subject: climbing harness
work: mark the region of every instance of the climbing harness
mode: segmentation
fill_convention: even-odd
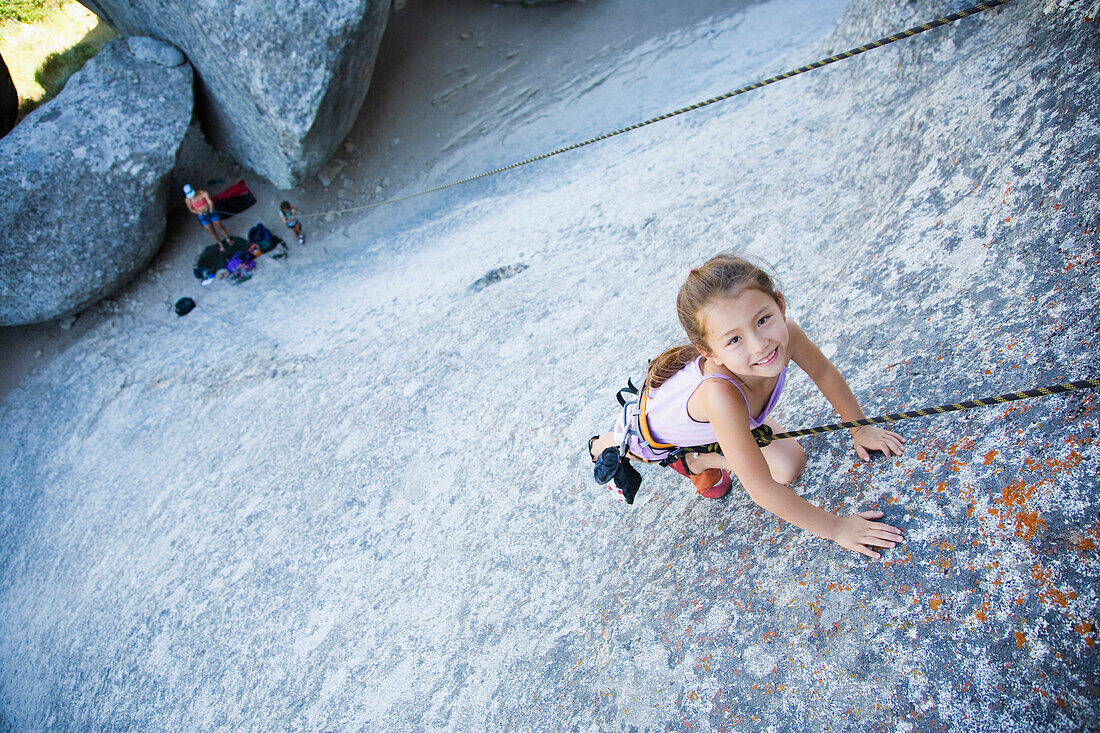
[[[934,20],[786,72],[667,113],[542,154],[485,172],[418,192],[394,198],[349,208],[309,214],[298,214],[302,218],[343,214],[398,202],[433,193],[532,163],[579,148],[729,99],[742,94],[771,84],[881,47],[954,22],[963,18],[1006,4],[1012,0],[987,0]]]
[[[623,457],[630,453],[637,459],[647,463],[657,463],[665,467],[679,458],[677,445],[658,442],[651,433],[645,416],[649,392],[648,386],[644,385],[641,390],[628,379],[628,384],[615,394],[622,408],[621,414],[616,426],[616,432],[623,431],[621,450]],[[624,392],[631,398],[623,398]]]

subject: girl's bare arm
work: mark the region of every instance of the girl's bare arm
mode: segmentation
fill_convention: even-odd
[[[847,549],[872,557],[880,557],[866,545],[893,547],[902,537],[899,529],[869,520],[879,513],[869,512],[842,518],[810,503],[782,484],[773,479],[766,461],[749,430],[749,414],[743,399],[735,387],[719,380],[709,380],[699,387],[702,406],[733,472],[756,504],[785,520],[822,538],[833,540]]]
[[[845,422],[858,420],[866,417],[863,411],[843,376],[835,366],[806,335],[795,322],[788,320],[788,331],[790,335],[789,352],[792,360],[807,374]],[[899,434],[874,426],[865,426],[850,430],[856,445],[856,453],[864,460],[870,460],[869,450],[881,450],[886,456],[902,454],[904,439]]]

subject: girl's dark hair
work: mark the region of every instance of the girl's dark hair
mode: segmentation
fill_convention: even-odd
[[[291,204],[287,201],[282,201],[280,204],[280,209],[284,210],[288,210],[291,209]]]
[[[706,340],[705,325],[701,322],[700,313],[713,298],[725,296],[733,297],[750,288],[760,290],[778,302],[781,298],[777,293],[772,279],[764,270],[743,258],[728,254],[719,254],[698,268],[692,269],[677,295],[677,311],[680,322],[691,343],[671,347],[650,362],[646,377],[646,386],[651,389],[656,388],[700,354],[709,350]]]

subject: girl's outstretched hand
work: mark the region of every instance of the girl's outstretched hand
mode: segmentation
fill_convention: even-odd
[[[897,433],[874,426],[860,426],[853,433],[857,455],[864,461],[870,461],[869,450],[880,450],[887,456],[901,456],[905,439]]]
[[[891,548],[902,541],[901,530],[892,526],[871,520],[881,518],[884,513],[877,511],[864,511],[853,515],[840,518],[836,526],[834,541],[844,548],[875,559],[880,558],[880,554],[870,547]]]

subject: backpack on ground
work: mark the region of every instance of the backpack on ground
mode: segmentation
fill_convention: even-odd
[[[249,230],[248,237],[250,243],[259,245],[262,253],[267,253],[282,244],[285,249],[285,244],[283,240],[273,234],[261,223],[258,223]]]

